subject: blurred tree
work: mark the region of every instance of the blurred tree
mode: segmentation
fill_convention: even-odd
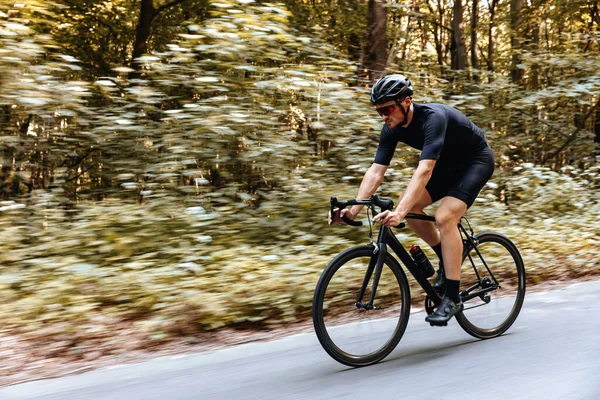
[[[147,52],[147,43],[150,36],[153,21],[163,12],[168,13],[173,8],[179,4],[186,2],[187,0],[172,0],[156,6],[154,4],[154,0],[141,0],[138,23],[137,22],[135,41],[133,45],[133,50],[131,58],[133,67],[137,68],[139,64],[134,61]]]
[[[478,5],[478,0],[473,0],[472,2],[471,21],[470,25],[471,31],[470,51],[471,57],[471,65],[474,70],[477,70],[479,67],[478,63],[477,48],[477,34],[478,14],[479,10]],[[475,74],[475,79],[478,80],[478,74]]]
[[[454,0],[453,12],[452,29],[453,28],[451,46],[451,67],[455,70],[461,70],[468,67],[466,49],[464,38],[463,16],[464,10],[463,3],[462,5],[463,0]]]
[[[444,37],[445,32],[453,33],[451,29],[444,26],[445,20],[445,15],[444,0],[437,0],[437,9],[436,11],[430,1],[431,0],[427,0],[427,4],[429,12],[428,18],[432,27],[432,31],[434,39],[434,45],[436,52],[438,65],[441,66],[445,64],[445,57],[446,51],[444,51]],[[436,18],[439,18],[439,22],[435,22]]]
[[[369,0],[368,27],[366,43],[364,48],[364,52],[362,64],[362,70],[367,77],[368,81],[373,82],[385,74],[387,59],[388,44],[387,37],[387,10],[383,0]]]
[[[511,0],[510,5],[510,18],[511,40],[511,49],[512,53],[511,60],[511,80],[515,83],[519,83],[523,75],[523,71],[520,67],[521,59],[520,55],[522,36],[524,30],[522,26],[523,20],[522,16],[523,6],[523,0]]]
[[[346,139],[358,137],[367,141],[350,151],[366,159],[375,139],[366,116],[368,109],[348,88],[356,86],[356,73],[364,67],[372,80],[385,71],[400,71],[410,75],[418,89],[416,101],[443,101],[457,106],[486,129],[505,169],[520,162],[542,162],[556,169],[596,153],[598,58],[597,49],[597,1],[580,1],[566,6],[558,0],[537,0],[527,7],[516,0],[491,0],[487,3],[446,0],[381,1],[351,0],[287,0],[289,9],[264,2],[153,1],[135,2],[127,0],[48,3],[29,1],[19,6],[4,0],[4,19],[24,26],[14,38],[4,34],[0,39],[3,50],[15,56],[2,62],[3,184],[5,199],[39,188],[62,187],[69,199],[127,196],[146,201],[150,186],[188,194],[198,181],[233,192],[262,193],[249,203],[258,205],[266,192],[280,185],[279,179],[265,178],[271,170],[262,149],[274,149],[276,143],[303,143],[277,165],[305,167],[318,159],[345,169],[346,159],[339,150]],[[474,70],[482,56],[490,78],[469,82],[466,75],[453,73],[450,69],[468,65],[461,21],[469,15],[470,57]],[[262,26],[267,15],[273,15],[272,25]],[[517,31],[522,33],[520,41],[510,44]],[[132,65],[144,74],[132,76]],[[330,134],[343,131],[348,137]],[[519,86],[509,86],[515,77]]]
[[[181,31],[184,21],[202,21],[208,16],[208,0],[165,1],[151,0],[138,1],[126,0],[100,1],[84,0],[65,0],[61,3],[49,3],[46,9],[55,16],[56,23],[51,24],[43,23],[40,27],[42,31],[52,34],[59,45],[71,55],[81,61],[85,67],[81,72],[92,74],[83,76],[84,79],[97,79],[98,77],[111,75],[112,68],[129,65],[135,69],[137,65],[132,61],[148,51],[163,50]]]
[[[494,71],[494,49],[495,25],[495,17],[496,9],[499,0],[492,0],[490,4],[489,0],[488,1],[489,16],[488,33],[488,42],[486,63],[487,65],[487,70],[493,73]],[[490,81],[494,75],[491,74],[490,73]]]
[[[317,36],[330,43],[343,54],[360,66],[364,48],[368,23],[368,0],[285,0],[284,3],[290,12],[290,26],[308,36]]]

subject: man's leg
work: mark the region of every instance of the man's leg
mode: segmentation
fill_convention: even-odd
[[[411,229],[416,232],[419,237],[432,247],[440,243],[440,236],[433,222],[413,219],[408,218],[407,222]],[[416,203],[410,211],[412,213],[426,215],[423,209],[432,204],[432,200],[427,190],[424,189],[418,199]]]
[[[453,197],[447,196],[442,201],[435,215],[438,228],[440,232],[441,239],[445,273],[446,277],[445,286],[445,291],[442,302],[436,311],[431,315],[426,318],[426,321],[438,325],[446,325],[448,320],[463,309],[459,294],[462,253],[463,248],[461,235],[458,229],[458,224],[461,218],[467,212],[467,204],[463,201]]]
[[[448,196],[443,199],[435,215],[437,225],[440,232],[445,271],[447,279],[460,280],[460,275],[463,249],[462,240],[458,227],[460,220],[467,210],[467,204],[463,201],[456,198]]]
[[[437,271],[437,276],[433,284],[434,289],[440,293],[443,289],[445,278],[442,256],[442,246],[439,233],[433,222],[413,219],[407,219],[407,222],[411,229],[433,249],[440,261],[439,267]],[[432,204],[432,198],[428,191],[424,189],[415,206],[411,209],[411,213],[427,215],[422,209]]]

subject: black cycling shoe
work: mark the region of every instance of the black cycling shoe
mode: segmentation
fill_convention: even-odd
[[[440,295],[444,294],[445,288],[445,273],[443,268],[444,267],[440,265],[439,269],[437,271],[437,276],[433,284],[432,285],[433,289]]]
[[[447,296],[443,296],[441,303],[436,310],[430,315],[425,318],[426,322],[429,322],[431,326],[446,326],[449,320],[454,316],[463,310],[463,302],[456,303]]]

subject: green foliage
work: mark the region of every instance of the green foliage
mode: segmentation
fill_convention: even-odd
[[[359,61],[362,54],[362,47],[367,25],[368,2],[359,0],[285,0],[285,4],[290,13],[291,24],[301,30],[305,35],[318,36],[326,39],[351,60],[355,62]]]
[[[211,215],[198,206],[184,208],[166,199],[150,202],[146,205],[126,204],[120,201],[104,201],[94,205],[83,203],[76,212],[77,218],[68,218],[69,212],[55,209],[57,200],[48,194],[41,194],[27,207],[4,203],[0,239],[3,244],[0,260],[3,267],[0,277],[5,326],[20,326],[27,329],[37,323],[87,321],[99,314],[149,322],[145,327],[152,333],[176,334],[250,322],[275,325],[307,317],[315,283],[322,269],[337,251],[367,241],[366,229],[327,227],[324,221],[325,207],[318,205],[311,211],[305,208],[304,215],[282,217],[270,226],[275,230],[287,223],[287,232],[279,235],[279,241],[265,240],[268,220],[259,230],[261,214],[235,221],[239,213],[232,213],[223,218]],[[487,230],[500,231],[513,239],[521,249],[530,278],[534,280],[556,277],[557,272],[576,275],[597,270],[598,227],[593,223],[600,215],[600,198],[597,190],[589,192],[589,176],[597,176],[597,168],[581,174],[560,175],[547,169],[525,165],[514,177],[491,180],[468,216],[477,233]],[[408,243],[417,240],[412,233],[399,231],[399,238]],[[251,231],[260,236],[257,240],[243,240]],[[353,193],[354,187],[340,187],[339,193]],[[497,181],[507,188],[503,194]]]

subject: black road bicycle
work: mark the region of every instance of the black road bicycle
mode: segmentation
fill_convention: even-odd
[[[381,225],[376,243],[372,241],[372,229],[369,236],[369,244],[353,247],[337,255],[324,270],[315,289],[312,308],[313,323],[319,341],[328,354],[340,363],[355,367],[367,366],[381,361],[395,348],[401,339],[408,323],[411,302],[409,284],[406,274],[388,248],[392,249],[426,294],[424,308],[430,315],[441,302],[441,297],[428,281],[425,275],[389,228]],[[465,331],[476,338],[485,339],[496,337],[505,332],[515,321],[523,304],[526,287],[526,278],[524,264],[517,248],[507,237],[497,233],[487,232],[475,235],[468,221],[463,217],[469,228],[469,233],[460,222],[458,226],[463,240],[463,258],[460,295],[464,304],[464,310],[456,316],[456,320]],[[376,215],[376,206],[383,211],[393,209],[393,201],[373,195],[370,199],[341,201],[331,197],[331,216],[336,208],[342,209],[354,205],[367,205],[367,214]],[[435,217],[417,214],[409,214],[405,217],[435,222]],[[363,223],[345,218],[347,224],[357,226]],[[406,227],[403,222],[398,228]]]

